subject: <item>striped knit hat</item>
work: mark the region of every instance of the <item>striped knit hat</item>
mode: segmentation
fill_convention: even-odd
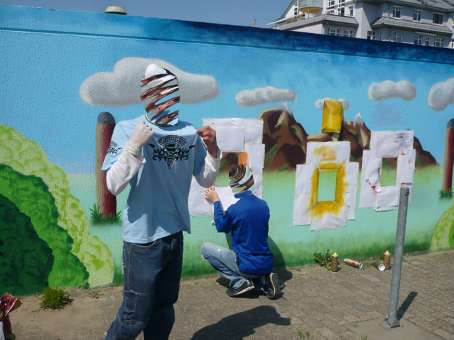
[[[229,170],[229,184],[232,189],[237,192],[244,191],[251,188],[254,183],[253,173],[250,168],[246,165],[233,165]]]
[[[178,79],[172,72],[155,64],[150,64],[146,69],[144,78],[141,82],[141,92],[140,99],[144,102],[147,113],[145,116],[150,123],[158,125],[175,125],[178,121],[178,104],[180,101]]]

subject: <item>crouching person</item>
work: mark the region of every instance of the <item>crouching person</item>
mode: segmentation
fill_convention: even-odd
[[[272,299],[279,297],[279,285],[277,275],[272,272],[273,256],[267,243],[270,213],[267,203],[253,194],[250,189],[254,183],[253,173],[246,165],[233,166],[229,171],[229,182],[238,200],[225,211],[214,187],[205,190],[205,198],[214,205],[214,220],[217,231],[231,234],[232,244],[232,250],[210,243],[204,243],[201,248],[202,256],[225,278],[229,281],[228,295],[232,297],[241,295],[254,289]]]

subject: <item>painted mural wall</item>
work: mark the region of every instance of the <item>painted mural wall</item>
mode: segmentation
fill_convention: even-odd
[[[79,13],[6,6],[0,6],[0,15],[0,221],[0,290],[22,294],[36,292],[47,286],[95,286],[121,282],[121,212],[125,205],[127,191],[120,194],[115,205],[96,183],[103,180],[98,170],[100,147],[107,148],[109,140],[103,139],[118,121],[137,117],[145,113],[138,97],[140,80],[147,65],[152,62],[167,66],[180,75],[183,106],[179,116],[199,128],[203,120],[218,121],[223,118],[237,118],[262,122],[258,143],[263,145],[260,193],[271,208],[270,241],[278,265],[299,265],[312,261],[314,251],[333,249],[345,256],[368,257],[393,248],[397,213],[390,202],[390,209],[378,209],[379,205],[361,203],[365,169],[363,156],[373,154],[381,131],[400,131],[402,140],[410,141],[406,152],[379,156],[379,182],[384,189],[396,184],[396,168],[400,155],[414,155],[415,170],[412,174],[412,193],[409,211],[406,244],[407,251],[454,248],[454,210],[451,192],[454,137],[453,131],[454,104],[454,52],[449,50],[249,28],[110,15],[102,13]],[[210,216],[192,216],[192,233],[185,238],[184,275],[194,275],[212,272],[198,254],[201,243],[207,241],[226,244],[225,235],[215,233]],[[331,224],[319,219],[305,220],[303,191],[315,180],[306,174],[307,183],[297,177],[305,173],[316,174],[316,193],[326,201],[350,202],[344,220]],[[237,157],[235,161],[245,156],[225,152],[223,165]],[[216,185],[227,184],[226,172],[222,170]],[[334,163],[337,174],[323,173]],[[330,130],[328,119],[334,119],[336,128]],[[350,196],[340,197],[339,190],[348,191]]]

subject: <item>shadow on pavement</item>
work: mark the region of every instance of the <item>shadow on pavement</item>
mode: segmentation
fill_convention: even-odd
[[[410,292],[397,311],[397,316],[398,320],[401,320],[403,316],[410,306],[413,301],[416,297],[417,296],[417,292],[413,291],[411,292]]]
[[[293,277],[293,275],[286,267],[286,263],[281,251],[274,241],[271,237],[268,237],[268,243],[271,251],[272,251],[274,258],[274,270],[278,275],[279,279],[281,283],[284,283],[289,280]]]
[[[203,328],[196,332],[191,339],[194,340],[235,340],[242,339],[255,333],[254,329],[255,329],[267,324],[284,325],[290,325],[290,318],[282,318],[273,306],[260,306],[255,308],[228,316],[216,323]]]

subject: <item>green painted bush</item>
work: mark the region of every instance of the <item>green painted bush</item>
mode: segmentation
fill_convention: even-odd
[[[53,262],[52,251],[44,241],[39,238],[31,223],[30,218],[24,214],[20,212],[14,204],[4,196],[0,195],[0,233],[1,237],[0,244],[0,292],[13,292],[16,294],[28,294],[38,292],[48,286],[48,276],[51,270]]]
[[[48,245],[52,252],[53,260],[53,265],[48,277],[48,286],[87,286],[88,273],[85,268],[76,256],[71,253],[72,241],[66,230],[62,229],[58,224],[58,212],[53,198],[44,182],[40,178],[33,176],[26,176],[17,172],[8,166],[0,164],[0,193],[15,205],[20,212],[29,217],[32,225],[38,237]],[[17,248],[11,256],[20,255],[21,249]],[[0,239],[3,240],[6,235],[0,233]],[[5,272],[4,275],[13,275],[13,272]],[[2,267],[0,271],[4,271]]]

